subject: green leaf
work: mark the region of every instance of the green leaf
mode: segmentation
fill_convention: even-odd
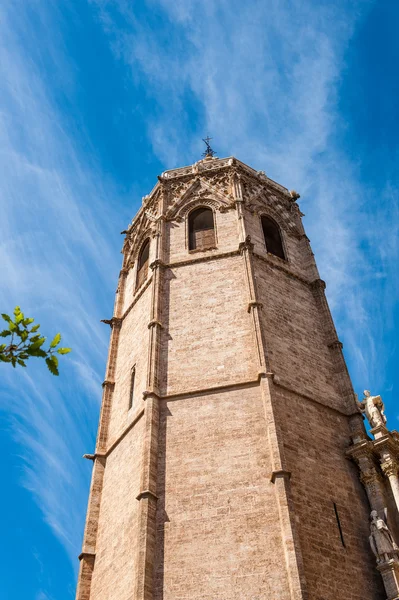
[[[54,348],[60,343],[61,339],[61,334],[59,333],[57,333],[50,344],[50,348]]]
[[[40,357],[44,358],[47,357],[47,352],[39,348],[32,350],[28,349],[27,352],[29,356]]]
[[[13,356],[12,355],[11,360],[12,365],[15,369],[16,365],[16,361],[17,359]]]
[[[15,331],[17,329],[17,325],[13,322],[10,319],[9,324],[9,330],[11,331]]]
[[[53,375],[58,376],[59,374],[59,372],[57,366],[53,360],[53,359],[57,357],[51,356],[53,357],[47,358],[46,359],[46,364],[49,370]]]
[[[26,367],[26,365],[24,361],[20,359],[17,359],[18,364],[24,367]]]
[[[4,320],[8,322],[12,321],[11,320],[11,319],[7,314],[3,313],[1,315]]]
[[[9,330],[4,330],[0,333],[0,337],[6,337],[12,334],[13,333]]]
[[[43,345],[46,340],[46,338],[44,337],[40,338],[39,336],[39,339],[29,346],[28,351],[31,350],[35,350],[41,346]]]
[[[31,333],[35,332],[39,329],[40,325],[41,324],[39,324],[35,325],[34,327],[32,327],[30,331]]]
[[[63,355],[68,353],[71,352],[71,348],[59,348],[57,351],[58,354]]]
[[[21,323],[24,319],[24,315],[21,311],[20,313],[16,315],[15,321],[17,324]]]
[[[0,344],[0,352],[3,352],[6,347],[6,344],[2,344],[1,346]]]
[[[0,361],[9,363],[10,361],[11,363],[11,357],[7,356],[4,354],[0,353]]]
[[[35,321],[34,320],[33,318],[25,318],[23,321],[23,325],[26,327]]]
[[[13,312],[14,312],[14,315],[17,316],[21,313],[20,307],[18,306],[16,306]]]
[[[29,358],[29,354],[25,353],[27,352],[23,352],[19,354],[19,356],[20,358],[25,360],[25,359]]]
[[[20,336],[22,341],[25,342],[27,339],[29,334],[27,330],[21,332],[21,336]]]

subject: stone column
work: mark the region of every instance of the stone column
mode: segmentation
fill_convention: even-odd
[[[396,459],[389,454],[390,453],[385,453],[381,458],[381,468],[384,474],[388,479],[391,487],[397,510],[399,516],[399,479],[398,475],[399,465]]]
[[[307,593],[303,562],[298,533],[293,517],[294,511],[292,504],[290,484],[291,473],[287,470],[281,433],[275,417],[275,410],[273,406],[273,374],[270,369],[266,342],[262,326],[260,313],[263,307],[258,301],[257,288],[253,262],[253,244],[250,237],[247,233],[245,219],[245,205],[242,198],[241,185],[238,178],[233,188],[235,197],[240,244],[239,250],[243,260],[244,274],[247,286],[248,300],[248,312],[251,316],[252,326],[258,362],[258,374],[268,435],[268,443],[272,466],[270,480],[274,488],[283,540],[283,547],[285,558],[285,565],[291,600],[307,600]]]
[[[383,579],[385,590],[387,594],[387,600],[399,600],[399,562],[398,558],[392,558],[389,560],[381,563],[377,565],[377,570],[380,572]]]
[[[148,325],[149,333],[148,365],[147,369],[147,389],[143,395],[145,401],[144,424],[144,440],[141,473],[140,492],[136,498],[139,502],[138,549],[135,582],[134,600],[153,600],[153,572],[155,556],[156,538],[157,487],[158,445],[159,419],[159,397],[160,349],[162,329],[162,296],[164,265],[164,243],[165,225],[163,216],[166,206],[165,190],[162,188],[159,210],[161,216],[158,219],[154,236],[155,242],[155,259],[150,266],[153,272],[151,295],[150,320]]]
[[[376,510],[381,517],[385,517],[384,510],[386,505],[381,478],[373,458],[373,449],[371,440],[362,440],[352,446],[347,450],[346,455],[352,458],[358,465],[360,472],[360,479],[365,488],[371,509]]]

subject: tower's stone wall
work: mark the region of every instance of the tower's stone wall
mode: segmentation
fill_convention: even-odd
[[[151,294],[148,286],[138,299],[124,319],[120,332],[115,371],[115,384],[109,421],[108,444],[112,445],[135,416],[138,409],[143,404],[142,395],[146,388],[146,384],[148,368],[148,328]],[[134,391],[134,400],[132,409],[128,410],[131,387],[131,374],[133,366],[135,370]]]
[[[169,394],[205,389],[212,387],[256,379],[257,373],[250,318],[248,314],[244,275],[240,255],[173,267],[165,274],[164,287],[165,310],[163,320],[168,333],[163,335],[162,350],[163,381],[162,392]]]
[[[266,343],[271,369],[278,376],[279,381],[303,394],[308,395],[347,412],[346,402],[341,396],[334,369],[332,352],[329,348],[323,318],[317,306],[310,284],[299,280],[288,273],[267,262],[256,260],[255,268],[260,298],[263,304],[261,315],[262,325],[265,332]]]
[[[131,595],[131,591],[134,587],[135,568],[137,561],[137,546],[139,542],[138,519],[138,503],[136,498],[140,490],[140,479],[143,439],[143,423],[141,419],[135,427],[124,437],[107,458],[107,465],[105,470],[99,521],[96,556],[90,598],[127,600]]]
[[[245,600],[256,598],[289,598],[289,589],[286,579],[282,576],[281,567],[284,563],[284,549],[281,539],[281,529],[275,514],[276,506],[274,491],[269,481],[271,466],[270,456],[264,443],[266,432],[259,386],[252,385],[215,393],[205,393],[198,396],[184,396],[176,400],[162,403],[160,425],[158,480],[159,506],[157,521],[157,533],[162,543],[158,544],[155,566],[155,600],[189,598],[193,600],[234,598]]]
[[[111,340],[80,571],[77,600],[366,600],[383,600],[381,577],[374,568],[367,541],[368,504],[353,466],[344,456],[355,423],[360,419],[341,350],[297,205],[286,189],[234,159],[214,159],[167,173],[160,179],[129,228],[123,250],[124,258],[111,326]],[[200,205],[213,209],[216,248],[190,251],[188,240],[188,215]],[[260,220],[263,214],[274,220],[280,229],[287,261],[267,253]],[[150,262],[146,281],[136,290],[138,256],[145,240],[150,240]],[[132,366],[136,366],[133,407],[129,409]],[[340,520],[343,545],[334,505]]]
[[[338,411],[276,386],[275,393],[278,420],[281,427],[287,468],[291,474],[291,490],[295,514],[297,521],[306,578],[310,600],[341,598],[354,599],[366,598],[384,600],[386,596],[381,588],[381,583],[375,574],[375,561],[369,546],[368,504],[365,492],[360,482],[355,465],[344,456],[351,433],[347,418]],[[342,529],[343,543],[340,535],[334,503]]]

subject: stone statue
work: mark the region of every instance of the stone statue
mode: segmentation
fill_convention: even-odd
[[[364,390],[364,397],[362,401],[358,403],[361,412],[365,414],[370,424],[371,428],[377,427],[379,425],[385,426],[387,421],[386,417],[384,413],[384,405],[381,396],[372,396],[369,390]]]
[[[392,556],[392,555],[397,553],[398,547],[395,542],[388,527],[383,519],[379,517],[377,511],[373,510],[370,515],[371,522],[370,525],[370,534],[369,539],[372,550],[376,558],[378,563],[389,560]]]

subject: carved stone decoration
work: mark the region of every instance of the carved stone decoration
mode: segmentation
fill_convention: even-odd
[[[398,475],[399,467],[399,462],[390,456],[385,458],[385,459],[381,461],[381,468],[385,476],[390,477],[396,476]]]
[[[387,421],[386,417],[384,413],[384,405],[381,396],[372,396],[369,390],[365,390],[363,400],[359,404],[360,411],[365,414],[370,425],[373,428],[380,426],[385,426]]]
[[[153,222],[147,220],[143,225],[143,229],[136,229],[136,234],[133,239],[129,250],[129,254],[127,255],[126,264],[128,268],[131,268],[136,260],[142,245],[147,238],[153,237],[156,232],[156,228]]]
[[[229,170],[225,170],[214,173],[208,173],[204,174],[205,180],[206,182],[220,193],[229,198],[233,199],[231,186],[230,179],[230,175]]]
[[[217,189],[209,184],[207,180],[201,176],[195,178],[182,196],[176,198],[169,208],[165,216],[167,220],[178,220],[186,217],[190,211],[199,206],[209,206],[216,210],[222,208],[227,210],[233,206],[230,198],[226,196]]]
[[[399,548],[396,544],[388,527],[383,519],[379,517],[377,511],[373,510],[370,515],[371,522],[370,525],[370,534],[369,539],[372,550],[377,559],[377,563],[385,562],[393,558],[399,558],[398,552]]]

